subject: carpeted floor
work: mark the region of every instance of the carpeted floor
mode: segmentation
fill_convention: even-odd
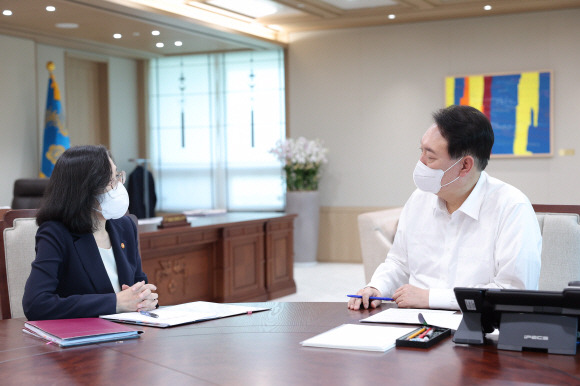
[[[363,264],[339,263],[319,263],[309,265],[295,264],[294,269],[294,277],[298,291],[294,294],[275,299],[273,301],[290,302],[298,302],[302,301],[317,302],[347,302],[346,294],[353,294],[365,285]]]

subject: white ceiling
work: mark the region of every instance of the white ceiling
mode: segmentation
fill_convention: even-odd
[[[0,11],[11,10],[12,16],[0,16],[0,34],[30,38],[41,43],[129,57],[142,58],[169,55],[251,49],[265,49],[277,46],[285,46],[289,35],[295,32],[327,29],[346,28],[471,17],[485,17],[494,15],[574,8],[580,8],[580,0],[329,0],[0,0]],[[226,24],[218,25],[212,21],[192,20],[193,13],[202,11],[213,15],[228,14]],[[77,23],[79,28],[71,29],[56,28],[56,23]],[[270,35],[254,36],[253,27]],[[185,14],[176,14],[170,6],[185,10]],[[57,9],[50,13],[44,9],[50,4]],[[161,32],[159,36],[152,36],[153,29]],[[115,33],[123,35],[119,40],[112,37]],[[182,46],[175,46],[174,41],[182,41]],[[156,43],[164,43],[164,48],[156,47]],[[484,5],[491,5],[491,10],[484,10]],[[247,8],[253,4],[259,8]]]

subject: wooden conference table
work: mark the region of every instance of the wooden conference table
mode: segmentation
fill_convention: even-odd
[[[140,339],[63,349],[22,333],[23,319],[0,320],[0,385],[51,384],[187,385],[377,385],[382,384],[423,385],[493,384],[502,383],[567,384],[580,384],[580,356],[557,355],[535,352],[517,352],[496,350],[495,345],[475,346],[456,345],[449,338],[429,349],[395,348],[385,353],[302,347],[299,342],[344,323],[357,323],[362,318],[379,311],[349,311],[344,303],[284,303],[269,302],[250,304],[273,307],[268,311],[164,329],[145,327]]]

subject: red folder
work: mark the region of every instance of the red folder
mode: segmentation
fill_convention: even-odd
[[[135,329],[99,318],[81,318],[77,319],[66,319],[54,320],[32,321],[25,322],[23,331],[30,334],[58,344],[62,347],[67,347],[87,344],[129,339],[138,338],[143,331]]]

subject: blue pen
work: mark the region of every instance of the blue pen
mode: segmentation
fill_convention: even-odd
[[[390,301],[394,301],[394,299],[386,297],[374,297],[372,296],[368,298],[371,300],[377,300]],[[347,295],[347,297],[356,298],[362,298],[362,296],[360,295]]]
[[[146,311],[139,311],[140,314],[151,317],[156,318],[158,318],[158,315],[152,312]]]

